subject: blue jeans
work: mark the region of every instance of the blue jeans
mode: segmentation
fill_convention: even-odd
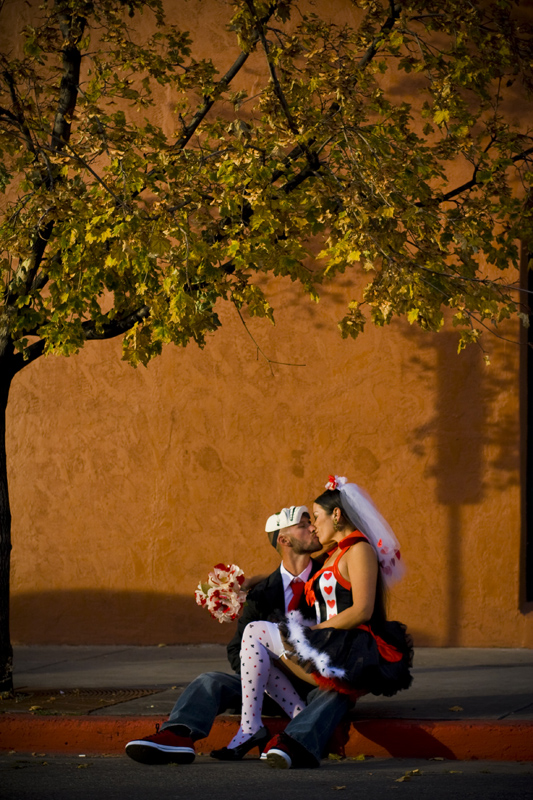
[[[206,737],[210,731],[216,716],[231,707],[241,708],[241,680],[239,675],[216,672],[209,672],[198,676],[184,691],[176,703],[167,721],[162,725],[162,729],[178,725],[186,725],[191,731],[191,736],[194,740]],[[346,696],[332,691],[324,691],[317,688],[308,694],[306,707],[287,725],[285,732],[305,749],[318,764],[329,740],[338,724],[351,707],[351,703]]]

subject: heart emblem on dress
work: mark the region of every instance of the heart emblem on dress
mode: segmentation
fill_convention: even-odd
[[[335,605],[335,600],[329,600],[328,598],[327,603],[327,605],[331,608],[333,608]]]
[[[325,580],[330,581],[333,575],[333,573],[332,572],[325,572],[324,575]]]
[[[324,587],[325,594],[331,594],[333,590],[333,587],[332,586],[328,586]]]

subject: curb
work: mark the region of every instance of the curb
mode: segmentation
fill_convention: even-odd
[[[495,721],[464,720],[460,721],[400,720],[358,720],[350,724],[344,749],[346,757],[367,756],[371,757],[432,758],[464,760],[533,761],[533,721],[513,722],[507,720]],[[124,744],[130,740],[143,737],[155,730],[155,724],[163,721],[159,717],[63,716],[40,717],[30,714],[18,713],[0,715],[0,751],[35,752],[46,754],[69,754],[118,755],[124,753]],[[224,746],[237,730],[238,718],[219,716],[208,737],[196,743],[197,753],[209,753],[211,749]],[[269,725],[272,735],[282,730],[286,723],[281,720],[270,720]]]

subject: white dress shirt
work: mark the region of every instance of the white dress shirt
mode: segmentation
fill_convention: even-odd
[[[310,561],[308,565],[299,575],[295,576],[286,569],[282,563],[280,568],[284,591],[285,609],[286,613],[293,596],[293,591],[291,585],[292,580],[297,577],[305,583],[308,579],[312,568],[312,561]]]

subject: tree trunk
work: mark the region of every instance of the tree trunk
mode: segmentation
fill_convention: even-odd
[[[11,535],[11,517],[8,488],[6,453],[6,410],[10,386],[13,375],[9,357],[0,358],[0,692],[11,692],[13,688],[13,652],[10,637],[10,618],[9,614]]]

